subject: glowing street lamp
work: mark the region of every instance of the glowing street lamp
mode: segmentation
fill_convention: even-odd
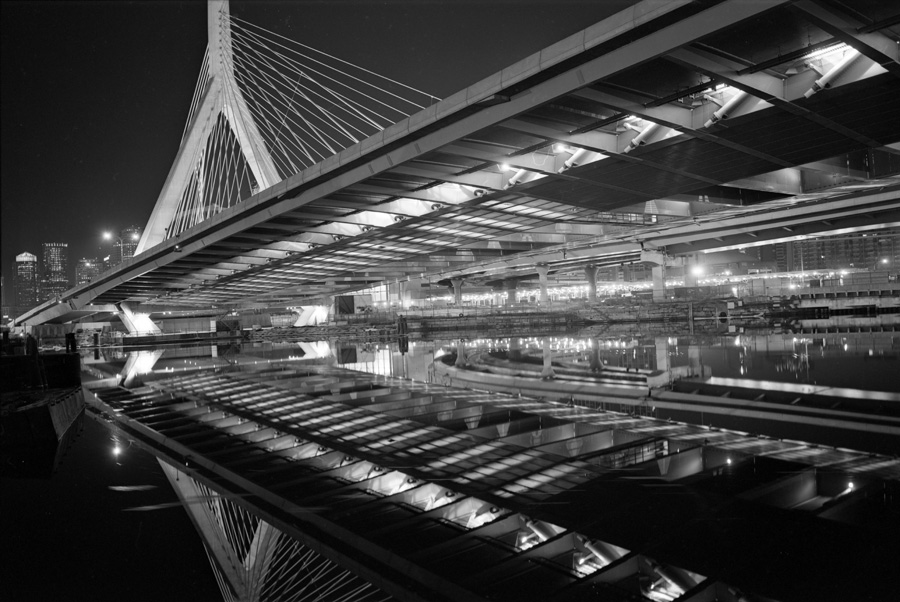
[[[114,240],[120,244],[123,244],[123,238],[112,233],[108,231],[104,231],[102,235],[104,240],[110,241]],[[129,238],[134,241],[138,241],[140,239],[140,235],[136,232],[132,232]]]
[[[882,258],[875,261],[874,265],[872,266],[871,271],[876,271],[880,269],[887,269],[890,262],[889,258]]]
[[[102,232],[102,239],[113,242],[113,247],[118,249],[118,256],[115,263],[120,263],[126,259],[125,252],[126,247],[131,245],[132,250],[140,239],[140,234],[133,229],[128,229],[124,231],[127,234],[123,237],[115,234],[109,231]]]

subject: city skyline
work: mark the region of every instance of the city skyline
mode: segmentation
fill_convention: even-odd
[[[6,272],[18,252],[39,253],[42,240],[68,241],[72,258],[97,256],[104,231],[145,225],[177,151],[206,44],[206,2],[61,3],[4,2],[3,51],[3,111],[2,258],[0,264]],[[570,34],[591,25],[629,5],[631,1],[595,3],[573,0],[566,2],[431,3],[363,2],[232,3],[232,14],[440,97],[445,97]]]

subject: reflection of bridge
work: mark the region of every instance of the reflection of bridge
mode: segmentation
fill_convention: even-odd
[[[143,387],[95,389],[94,407],[105,414],[119,432],[156,453],[203,537],[226,600],[311,600],[329,588],[328,600],[679,600],[688,601],[889,599],[894,585],[883,569],[900,559],[895,530],[899,459],[496,394],[460,390],[314,365],[248,363],[211,372],[155,376]]]
[[[210,49],[183,142],[135,259],[18,318],[19,323],[65,322],[104,309],[122,312],[128,321],[155,308],[217,308],[299,305],[391,281],[415,290],[446,278],[506,282],[586,269],[642,260],[654,264],[658,281],[668,265],[697,262],[697,253],[823,233],[879,229],[899,222],[896,156],[900,132],[896,6],[845,9],[836,4],[769,0],[751,3],[731,1],[714,4],[641,2],[367,138],[345,147],[334,142],[314,150],[326,137],[318,128],[296,136],[296,151],[288,148],[280,127],[298,108],[274,109],[257,92],[264,84],[243,46],[251,36],[228,16],[227,3],[210,3]],[[313,98],[290,88],[286,98]]]

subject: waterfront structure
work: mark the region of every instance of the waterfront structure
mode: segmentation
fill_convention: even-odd
[[[88,283],[95,279],[100,274],[102,265],[98,258],[80,258],[76,266],[75,273],[76,286]]]
[[[68,243],[46,242],[42,244],[41,280],[41,300],[57,300],[70,287],[68,257]]]
[[[39,300],[39,270],[37,257],[31,253],[25,252],[16,256],[14,269],[15,303],[15,310],[20,313],[38,304]]]
[[[890,271],[900,264],[900,231],[889,229],[881,232],[869,233],[851,233],[775,244],[778,272],[826,270],[879,270]]]

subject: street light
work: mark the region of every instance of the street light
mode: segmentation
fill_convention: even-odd
[[[890,262],[888,258],[882,258],[879,260],[877,260],[871,269],[871,271],[878,271],[880,265],[882,269],[886,269]]]
[[[102,234],[103,239],[109,241],[113,241],[113,246],[118,248],[119,252],[116,264],[123,262],[126,259],[125,254],[126,239],[136,244],[140,239],[140,234],[132,229],[128,229],[124,231],[128,233],[127,237],[118,236],[109,231],[104,231]]]
[[[115,240],[119,242],[119,244],[123,244],[123,238],[112,233],[108,231],[104,231],[103,236],[104,240]],[[140,239],[140,235],[136,232],[132,232],[130,237],[132,241],[137,241]]]

